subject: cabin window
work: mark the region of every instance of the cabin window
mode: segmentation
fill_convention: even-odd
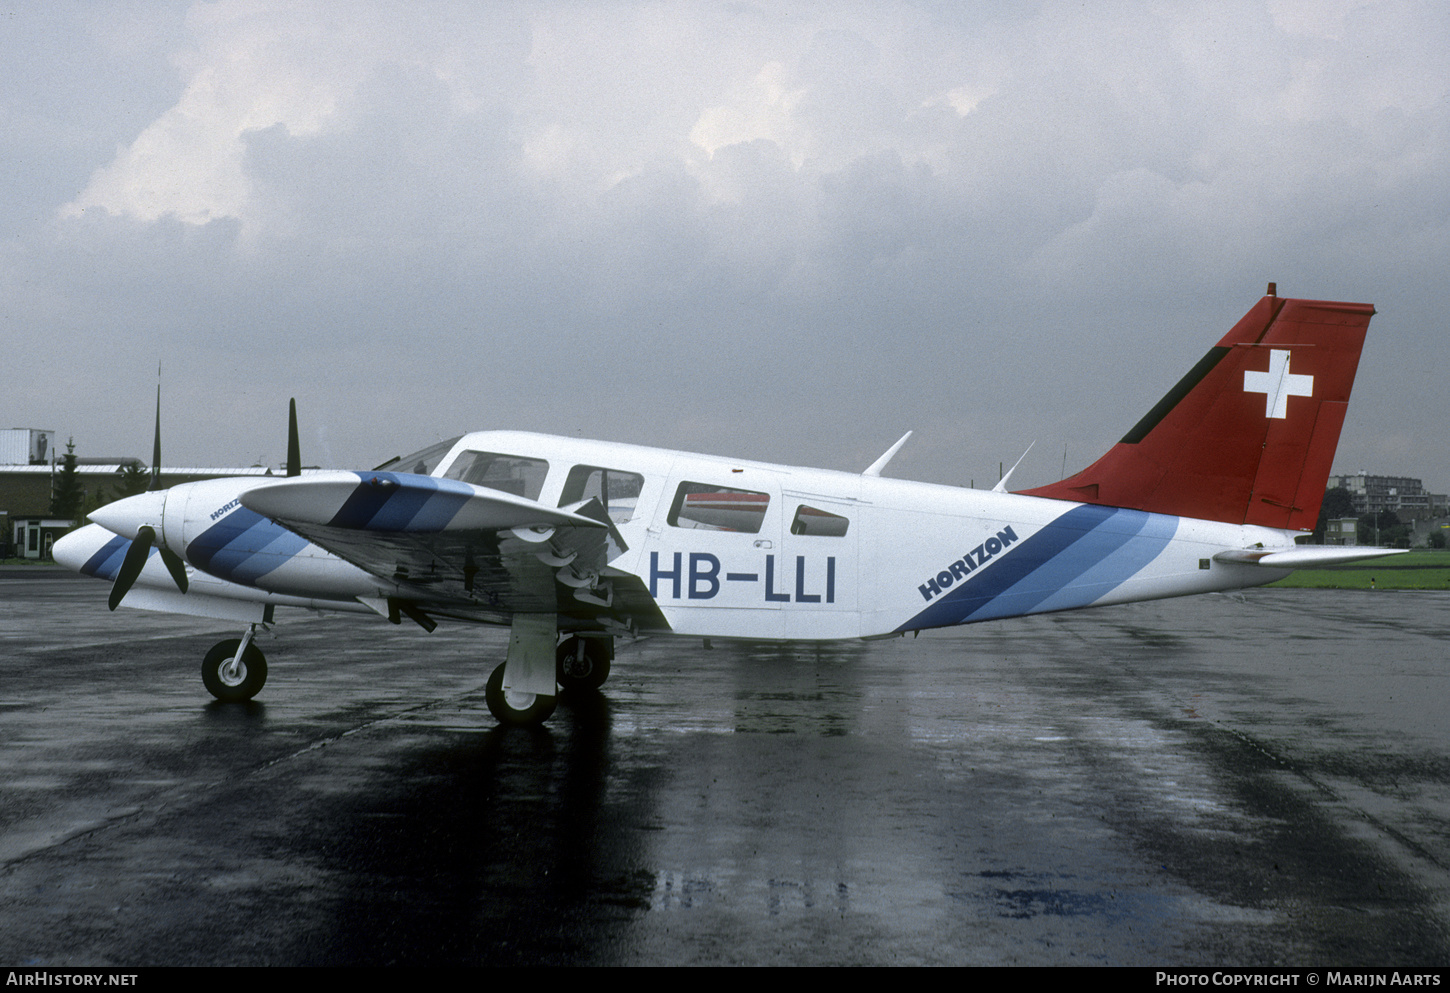
[[[625,523],[635,516],[637,503],[644,481],[640,474],[593,466],[579,465],[571,469],[565,482],[559,502],[560,507],[570,506],[593,499],[599,500],[610,520],[616,523]]]
[[[674,527],[756,533],[760,531],[769,502],[769,495],[760,492],[737,489],[707,483],[681,482],[666,521]]]
[[[467,451],[460,454],[445,473],[445,477],[535,500],[540,495],[548,469],[548,461],[498,453]]]
[[[795,535],[837,537],[845,536],[849,525],[849,518],[805,505],[799,505],[790,527],[790,534]]]

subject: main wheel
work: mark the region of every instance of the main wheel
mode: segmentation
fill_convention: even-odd
[[[207,690],[217,699],[224,702],[237,702],[251,699],[260,691],[265,683],[267,672],[265,657],[255,644],[249,644],[241,659],[236,658],[241,639],[230,639],[218,643],[207,653],[202,664],[202,678]]]
[[[490,712],[503,724],[513,726],[536,726],[543,723],[555,711],[557,697],[503,689],[503,679],[505,664],[499,664],[492,673],[486,685],[486,699]]]
[[[597,690],[604,684],[610,673],[612,639],[601,639],[577,637],[567,639],[558,647],[556,657],[556,678],[561,687],[568,689],[584,689]]]

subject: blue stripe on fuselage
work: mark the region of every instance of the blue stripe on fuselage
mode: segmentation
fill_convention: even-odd
[[[307,546],[307,540],[244,507],[239,507],[187,544],[186,554],[195,566],[212,575],[246,585],[253,585],[257,579],[279,567]]]
[[[1037,604],[1034,610],[1039,612],[1080,607],[1097,601],[1131,578],[1158,556],[1177,532],[1178,517],[1145,513],[1140,511],[1120,509],[1113,522],[1121,522],[1125,529],[1132,526],[1136,517],[1139,528],[1136,533],[1119,542],[1094,564],[1070,579],[1069,583]]]
[[[1159,554],[1177,530],[1178,518],[1139,511],[1083,504],[1057,518],[897,628],[901,631],[954,625],[1031,613],[1087,606],[1111,592]]]

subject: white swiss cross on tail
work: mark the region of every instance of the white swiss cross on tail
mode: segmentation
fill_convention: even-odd
[[[1287,401],[1289,396],[1312,397],[1314,376],[1289,373],[1290,350],[1272,349],[1268,372],[1244,371],[1244,392],[1263,392],[1266,396],[1266,418],[1287,418]]]

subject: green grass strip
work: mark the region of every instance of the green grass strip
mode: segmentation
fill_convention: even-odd
[[[1296,570],[1291,576],[1269,585],[1281,588],[1372,589],[1450,590],[1450,550],[1411,551],[1402,555],[1313,569]]]

